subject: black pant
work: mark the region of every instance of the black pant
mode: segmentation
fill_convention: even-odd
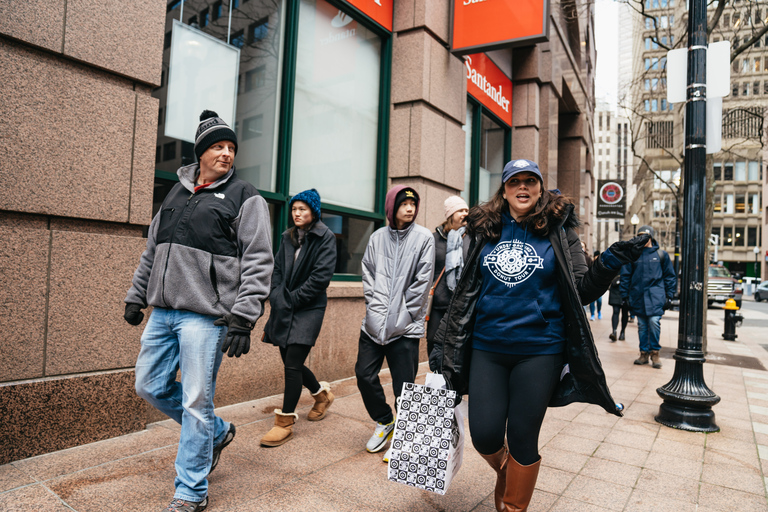
[[[427,331],[426,335],[428,356],[429,357],[434,347],[434,339],[440,322],[446,313],[446,310],[442,309],[435,309],[433,308],[430,314],[430,318],[427,324]]]
[[[512,355],[473,350],[469,378],[469,426],[473,444],[480,454],[494,454],[503,446],[505,429],[510,453],[519,464],[528,465],[538,461],[538,437],[548,404],[560,377],[564,362],[563,354],[547,355]]]
[[[292,344],[285,347],[280,347],[280,354],[284,365],[285,379],[285,387],[282,411],[285,414],[294,412],[302,391],[302,385],[308,388],[312,394],[320,391],[320,385],[312,372],[304,363],[312,347],[308,345]]]
[[[391,407],[387,404],[385,394],[379,379],[379,374],[386,356],[392,379],[394,393],[396,397],[400,396],[404,382],[414,382],[418,367],[419,345],[419,339],[403,337],[394,340],[386,345],[380,345],[373,341],[368,335],[361,331],[359,342],[358,356],[355,368],[357,384],[367,411],[371,418],[375,421],[386,424],[392,422],[394,418]]]
[[[613,306],[612,323],[612,331],[615,332],[618,325],[619,319],[619,313],[621,313],[621,331],[624,332],[626,328],[628,321],[629,314],[629,310],[628,306],[624,305],[620,306]]]

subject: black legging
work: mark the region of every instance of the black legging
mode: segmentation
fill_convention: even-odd
[[[621,311],[621,331],[624,332],[628,323],[629,315],[629,308],[626,306],[617,306],[613,306],[612,323],[612,331],[615,332],[617,328],[619,320],[619,314]]]
[[[285,383],[285,387],[282,411],[285,414],[294,412],[302,391],[302,385],[308,388],[312,394],[320,391],[320,385],[311,370],[304,365],[304,363],[312,347],[308,345],[291,344],[286,347],[280,347],[280,354],[284,365]]]
[[[469,426],[473,445],[480,454],[494,454],[503,446],[505,429],[510,453],[519,464],[528,465],[539,461],[538,446],[538,437],[548,404],[560,377],[564,360],[562,354],[548,355],[511,355],[473,350],[470,366],[469,393]]]

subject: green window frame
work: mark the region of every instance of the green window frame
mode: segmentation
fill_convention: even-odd
[[[504,145],[504,159],[505,163],[510,161],[512,148],[511,139],[511,128],[505,123],[501,119],[471,96],[469,94],[466,99],[472,108],[472,112],[470,174],[469,207],[477,205],[479,200],[480,161],[482,138],[482,116],[485,115],[501,126],[505,128]]]

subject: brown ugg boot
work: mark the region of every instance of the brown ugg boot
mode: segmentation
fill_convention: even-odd
[[[635,366],[636,365],[643,365],[648,364],[649,360],[649,355],[651,355],[647,352],[641,352],[639,358],[634,361]]]
[[[511,455],[508,455],[506,469],[506,483],[503,500],[504,508],[504,512],[526,512],[534,491],[538,475],[541,459],[532,464],[525,466],[520,465]]]
[[[279,409],[275,409],[275,423],[273,428],[263,436],[260,442],[262,446],[271,447],[281,446],[293,436],[292,427],[298,418],[297,413],[284,413]]]
[[[502,448],[496,453],[488,455],[480,454],[493,469],[497,474],[497,479],[495,487],[494,498],[495,507],[498,512],[503,512],[505,511],[503,499],[506,485],[506,474],[507,456],[508,454],[506,446],[502,446]]]
[[[652,363],[652,367],[658,369],[662,368],[662,364],[660,360],[660,358],[659,351],[651,351],[650,354],[650,358]]]
[[[309,412],[307,418],[310,421],[318,421],[323,419],[326,415],[328,409],[332,404],[335,398],[333,394],[330,390],[330,386],[328,382],[323,381],[319,382],[321,389],[312,395],[315,399],[315,403]]]

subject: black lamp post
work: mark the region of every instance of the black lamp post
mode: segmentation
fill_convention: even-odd
[[[674,356],[675,368],[672,380],[656,390],[660,397],[664,400],[655,419],[661,424],[678,429],[702,432],[716,432],[720,430],[716,423],[712,407],[721,399],[705,385],[703,374],[704,355],[702,350],[703,314],[706,301],[704,286],[704,274],[707,264],[705,223],[706,205],[705,163],[706,159],[706,90],[707,0],[690,0],[689,6],[686,120],[685,126],[684,207],[683,245],[686,249],[682,256],[682,278],[678,346]]]

